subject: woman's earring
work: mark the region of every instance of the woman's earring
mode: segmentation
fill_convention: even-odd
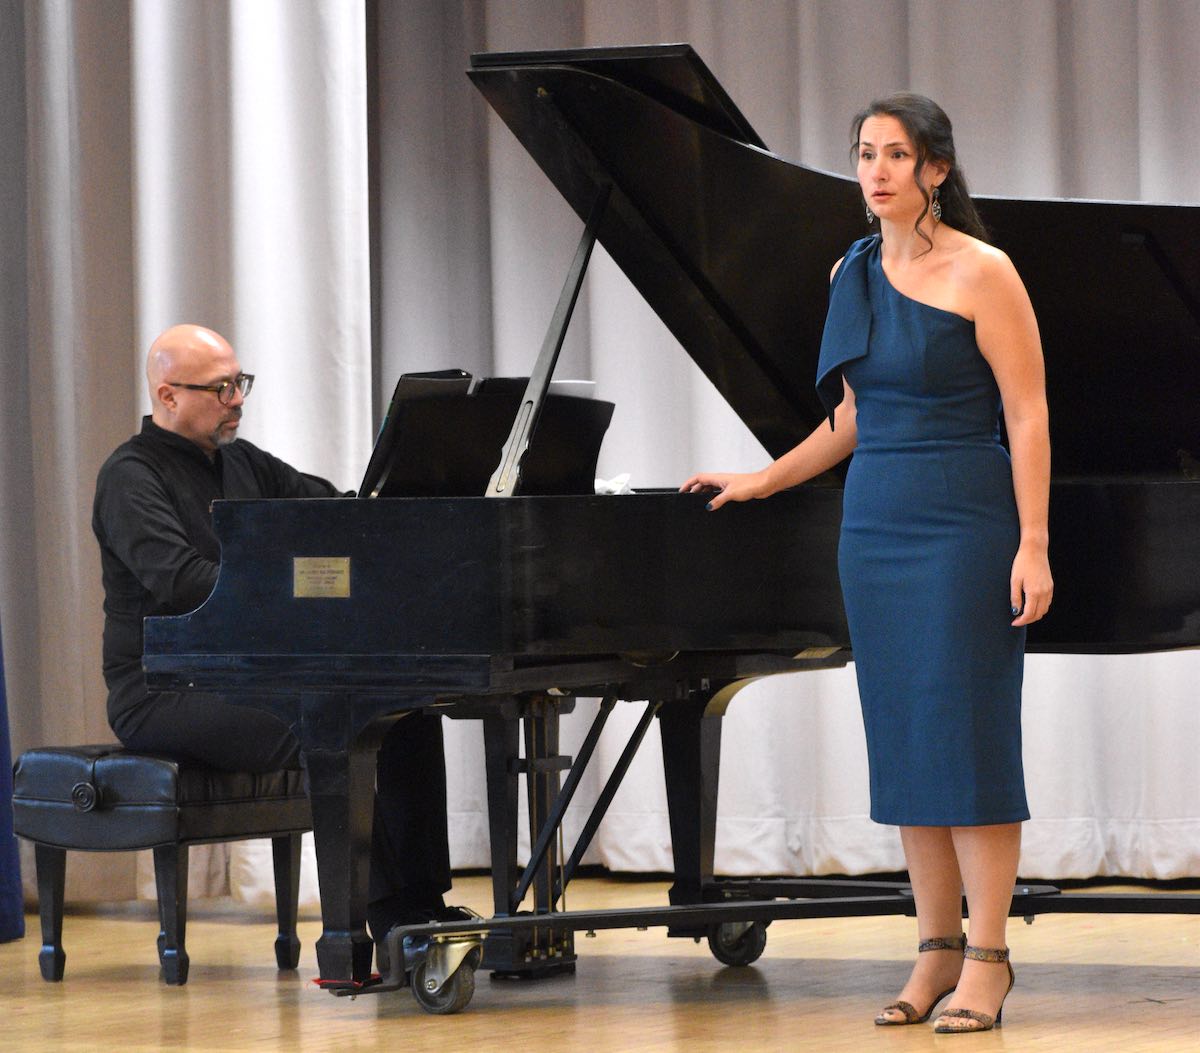
[[[940,222],[942,218],[942,206],[939,199],[940,193],[939,185],[932,188],[932,200],[931,211],[935,222]]]
[[[869,225],[874,223],[876,217],[868,206],[865,210],[866,220]]]

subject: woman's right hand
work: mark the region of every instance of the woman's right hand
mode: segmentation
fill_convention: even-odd
[[[701,473],[692,477],[680,487],[680,492],[695,493],[716,490],[716,494],[707,505],[708,510],[715,511],[729,501],[745,501],[769,496],[770,491],[764,472],[760,471],[753,473]]]

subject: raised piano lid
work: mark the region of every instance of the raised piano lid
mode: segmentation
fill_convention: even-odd
[[[688,45],[473,56],[470,77],[578,214],[585,218],[602,185],[614,187],[597,239],[771,454],[780,455],[804,437],[822,418],[813,383],[825,305],[800,294],[807,287],[823,298],[831,265],[844,251],[858,213],[853,184],[789,163],[771,155],[701,61]],[[819,216],[800,202],[821,200],[836,216]]]
[[[804,437],[823,417],[813,387],[831,267],[851,242],[869,232],[855,181],[772,156],[690,45],[473,55],[469,76],[582,219],[602,185],[610,181],[615,190],[598,240],[771,455],[778,456]],[[1046,355],[1056,477],[1181,476],[1180,466],[1200,459],[1200,207],[1063,200],[979,198],[997,245],[1009,253],[1024,278],[1038,315]]]

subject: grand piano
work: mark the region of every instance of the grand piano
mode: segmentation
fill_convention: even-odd
[[[823,418],[813,385],[831,262],[866,231],[855,182],[773,156],[697,55],[686,45],[472,56],[469,77],[585,223],[583,238],[506,442],[490,451],[497,471],[481,490],[368,500],[217,502],[212,515],[223,548],[219,581],[205,605],[185,616],[146,620],[144,666],[152,687],[219,692],[278,714],[298,735],[309,773],[324,928],[317,950],[320,976],[336,993],[384,991],[408,984],[431,1012],[455,1012],[469,1001],[475,966],[524,975],[572,968],[574,931],[663,924],[673,936],[705,936],[721,962],[746,963],[761,954],[771,919],[912,912],[903,888],[870,881],[727,881],[712,876],[721,717],[739,688],[761,676],[842,665],[851,658],[836,572],[840,475],[711,516],[702,496],[657,491],[605,497],[581,492],[521,493],[521,468],[537,441],[550,377],[593,242],[598,240],[771,455],[786,452]],[[1200,645],[1200,295],[1200,211],[1172,205],[982,198],[983,217],[1028,284],[1045,345],[1053,440],[1051,559],[1057,582],[1054,610],[1028,634],[1031,651],[1147,652]],[[392,933],[390,974],[375,979],[364,925],[374,752],[382,728],[418,708],[484,722],[495,917]],[[646,730],[656,718],[661,728],[675,867],[669,905],[629,911],[560,912],[561,896]],[[560,857],[555,833],[613,706],[640,703],[643,714],[568,859]],[[1199,909],[1200,897],[1075,896],[1042,886],[1018,889],[1013,912]],[[603,700],[577,757],[560,756],[556,722],[582,696]],[[518,779],[528,779],[532,857],[523,868],[516,857]]]

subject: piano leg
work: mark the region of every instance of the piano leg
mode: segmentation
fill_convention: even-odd
[[[322,909],[323,932],[316,945],[320,979],[365,981],[371,973],[373,943],[365,930],[370,854],[375,757],[374,750],[338,752],[320,750],[306,753]]]
[[[519,772],[525,771],[530,812],[531,844],[537,842],[541,822],[550,811],[559,790],[559,772],[569,759],[558,757],[558,727],[560,702],[554,699],[514,700],[515,706],[495,707],[504,711],[483,717],[491,847],[494,909],[497,918],[516,913],[520,905],[512,901],[523,872],[517,861]],[[492,930],[485,941],[482,967],[499,975],[526,978],[574,970],[575,959],[573,933],[548,926],[518,931]],[[557,846],[552,843],[533,881],[534,913],[552,913],[555,869],[558,863]],[[526,751],[524,761],[519,756],[520,730],[518,720],[524,719]]]
[[[495,916],[506,916],[513,913],[512,894],[520,874],[517,859],[517,834],[519,775],[516,765],[519,754],[519,718],[502,715],[490,715],[483,718],[489,826],[492,865],[493,907]],[[489,946],[494,937],[489,936]]]
[[[307,771],[322,910],[323,933],[316,945],[319,975],[322,980],[363,982],[371,975],[373,944],[365,928],[368,895],[376,757],[381,732],[357,734],[351,698],[344,699],[345,705],[330,705],[328,696],[303,700],[300,740]]]
[[[675,881],[668,893],[672,905],[704,902],[706,888],[712,885],[720,757],[721,715],[707,712],[712,692],[692,691],[687,699],[665,704],[659,714],[675,874]],[[671,928],[668,935],[705,935]]]
[[[553,701],[538,699],[530,702],[525,714],[524,728],[530,844],[536,843],[543,823],[550,812],[560,788],[559,769],[554,766],[562,760],[559,755],[559,715]],[[533,883],[535,913],[548,913],[556,909],[552,900],[555,871],[558,861],[558,843],[553,839],[549,844],[544,861],[537,871]]]

